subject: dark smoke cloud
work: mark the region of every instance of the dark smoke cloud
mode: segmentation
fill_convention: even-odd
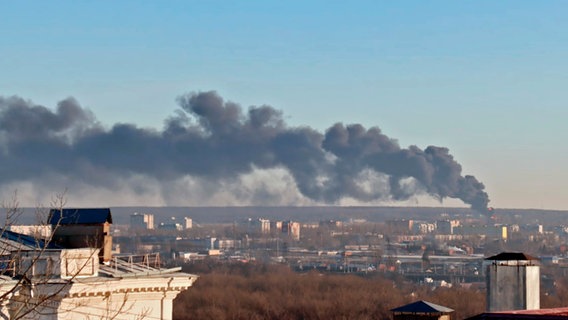
[[[454,159],[447,148],[430,146],[423,150],[415,146],[401,148],[397,141],[386,136],[376,127],[367,129],[360,125],[334,124],[324,134],[308,127],[288,127],[284,121],[281,112],[269,106],[251,107],[245,112],[238,104],[224,101],[216,92],[202,92],[184,95],[178,98],[179,110],[165,122],[163,131],[141,128],[131,124],[117,124],[108,129],[99,124],[93,114],[82,107],[72,98],[61,101],[54,111],[17,97],[0,97],[0,180],[2,184],[23,180],[32,181],[56,175],[81,184],[111,189],[126,178],[141,175],[166,184],[185,176],[197,177],[206,181],[222,181],[234,179],[258,169],[285,168],[293,178],[296,186],[302,195],[317,202],[336,203],[345,197],[361,201],[391,200],[405,200],[417,195],[426,193],[440,200],[447,197],[460,199],[475,209],[484,210],[489,202],[483,185],[472,176],[462,176],[462,168]]]

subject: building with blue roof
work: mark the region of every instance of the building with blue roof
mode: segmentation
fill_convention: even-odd
[[[128,255],[119,255],[111,256],[111,246],[110,227],[112,220],[110,209],[51,209],[48,221],[51,226],[52,233],[45,238],[23,234],[0,228],[0,297],[0,319],[122,319],[172,319],[173,299],[182,291],[192,286],[197,276],[181,272],[181,267],[169,268],[162,268],[158,254],[148,254],[140,256]]]
[[[75,225],[73,224],[87,225],[91,224],[96,225],[107,223],[112,224],[112,219],[111,210],[108,208],[65,208],[63,209],[51,209],[48,218],[48,224],[55,225]]]
[[[101,261],[106,263],[110,262],[112,249],[112,237],[110,234],[110,227],[112,223],[112,217],[110,208],[65,208],[63,209],[51,209],[49,213],[48,222],[53,227],[53,242],[67,248],[75,248],[94,247],[100,249],[99,254]]]
[[[421,300],[399,307],[391,309],[393,316],[393,320],[415,320],[419,319],[424,320],[430,319],[447,320],[451,319],[451,316],[454,310],[446,307],[429,302]]]

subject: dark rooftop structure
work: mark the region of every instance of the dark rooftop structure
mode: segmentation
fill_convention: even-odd
[[[535,310],[540,309],[540,271],[538,259],[527,254],[519,252],[503,252],[485,259],[486,282],[487,286],[486,304],[488,312],[498,312],[512,310]]]
[[[112,218],[110,208],[67,208],[65,209],[51,209],[48,218],[48,223],[52,225],[60,225],[83,224],[103,224],[106,222],[112,224]]]
[[[102,261],[107,262],[111,260],[112,246],[112,237],[110,234],[110,226],[113,222],[110,208],[66,208],[64,209],[51,209],[48,218],[48,223],[54,226],[53,235],[53,241],[59,245],[66,248],[81,248],[92,247],[100,249],[99,255]]]
[[[503,252],[496,255],[487,258],[484,260],[510,261],[513,260],[521,261],[538,260],[540,260],[539,259],[526,254],[521,252]]]
[[[451,314],[454,310],[446,307],[429,302],[421,300],[396,308],[390,310],[393,314],[393,319],[397,320],[402,319],[451,319]]]

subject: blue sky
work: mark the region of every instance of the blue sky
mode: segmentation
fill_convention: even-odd
[[[109,126],[118,122],[134,123],[140,126],[161,128],[164,120],[177,109],[175,98],[184,93],[203,90],[215,90],[225,98],[244,106],[268,104],[283,111],[289,126],[307,125],[322,131],[337,122],[377,126],[403,146],[447,146],[466,172],[474,175],[484,183],[495,207],[548,208],[566,209],[568,148],[565,143],[568,112],[565,86],[568,78],[568,23],[565,18],[568,2],[557,1],[267,1],[1,1],[0,6],[0,96],[17,95],[52,108],[62,99],[71,96],[95,113],[100,121]]]

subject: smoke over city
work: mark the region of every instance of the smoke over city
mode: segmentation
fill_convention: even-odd
[[[337,204],[345,198],[361,202],[393,202],[407,200],[420,195],[429,195],[437,199],[456,198],[480,211],[485,210],[489,201],[483,185],[473,176],[463,175],[461,166],[445,147],[429,146],[423,150],[415,146],[404,148],[377,127],[366,128],[358,124],[336,123],[323,133],[307,126],[295,127],[286,124],[282,112],[269,106],[251,107],[245,110],[236,103],[227,102],[215,92],[201,92],[180,96],[177,101],[180,109],[165,121],[163,129],[157,130],[121,123],[106,127],[97,120],[94,114],[71,98],[59,102],[55,110],[44,107],[18,97],[0,97],[0,191],[5,192],[15,188],[48,194],[66,188],[72,197],[90,197],[97,193],[101,202],[107,196],[129,201],[129,195],[160,199],[161,204],[198,204],[220,201],[226,197],[243,200],[232,203],[285,205],[306,203]]]

